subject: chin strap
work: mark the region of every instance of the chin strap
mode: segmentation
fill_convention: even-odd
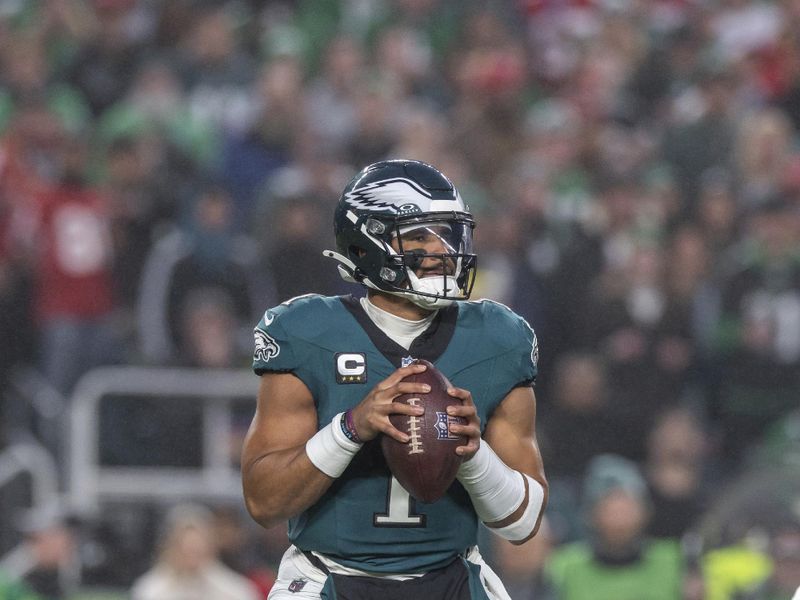
[[[337,266],[339,273],[343,280],[353,283],[360,283],[353,276],[357,268],[355,264],[343,255],[332,250],[324,250],[323,255],[328,258],[331,258],[341,263]]]
[[[369,288],[374,290],[387,292],[376,286],[367,276],[360,279],[356,279],[355,274],[358,269],[356,265],[349,259],[343,255],[333,250],[323,250],[323,256],[334,259],[340,263],[337,267],[340,275],[343,280],[352,283],[358,283],[364,285]]]

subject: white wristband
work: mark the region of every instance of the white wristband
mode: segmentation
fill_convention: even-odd
[[[344,471],[350,463],[353,457],[363,444],[354,442],[347,438],[341,428],[342,413],[335,415],[331,422],[320,430],[308,440],[305,446],[306,453],[309,459],[320,471],[333,478],[338,478]]]
[[[523,477],[528,481],[528,502],[522,516],[514,522],[504,527],[498,528],[490,528],[490,531],[510,541],[518,541],[523,540],[529,536],[536,525],[544,500],[544,490],[542,485],[534,479],[523,473]]]
[[[462,463],[457,474],[457,478],[469,494],[476,512],[482,521],[488,523],[499,521],[511,515],[523,502],[525,495],[525,486],[521,473],[508,467],[494,452],[485,440],[481,440],[479,449],[471,459]]]

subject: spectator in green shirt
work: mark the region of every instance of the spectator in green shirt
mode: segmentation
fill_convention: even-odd
[[[10,580],[0,572],[0,600],[41,600],[39,596],[38,596],[28,589],[25,585],[20,582]]]
[[[681,600],[684,566],[679,544],[672,540],[650,540],[645,534],[650,509],[645,482],[634,463],[615,455],[601,455],[594,458],[589,464],[584,484],[583,499],[586,506],[587,535],[585,540],[564,545],[554,553],[548,566],[548,574],[559,600]]]

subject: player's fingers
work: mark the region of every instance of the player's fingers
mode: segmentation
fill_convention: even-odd
[[[406,433],[401,431],[394,427],[387,419],[385,423],[382,423],[379,429],[382,433],[402,443],[407,443],[411,437]]]
[[[427,369],[427,365],[416,363],[399,368],[391,374],[391,375],[377,385],[379,390],[386,390],[396,385],[406,377],[413,374],[421,373]]]
[[[390,414],[399,414],[411,416],[418,416],[424,414],[424,408],[420,405],[413,405],[402,402],[392,402],[390,406]]]
[[[466,422],[460,423],[456,422],[452,422],[448,425],[450,432],[454,434],[471,438],[475,438],[480,437],[480,428],[477,422],[472,421],[470,422]]]
[[[473,405],[474,403],[472,398],[472,394],[467,390],[460,388],[452,387],[447,390],[448,394],[453,397],[461,399],[464,404],[469,405]]]
[[[467,444],[456,447],[456,453],[461,456],[467,459],[471,457],[476,453],[479,448],[480,438],[470,438]]]
[[[430,385],[424,383],[408,382],[402,381],[378,394],[383,398],[391,400],[403,394],[425,394],[431,391]]]
[[[352,414],[355,427],[362,440],[369,440],[374,438],[380,431],[381,422],[386,418],[382,411],[378,411],[374,402],[370,402],[364,401],[354,409]]]
[[[469,419],[473,417],[477,416],[477,410],[474,404],[464,404],[460,405],[452,405],[447,407],[447,413],[452,416],[456,416],[463,417]]]
[[[428,383],[406,382],[400,382],[391,390],[395,395],[395,396],[403,394],[426,394],[431,391],[431,387]]]

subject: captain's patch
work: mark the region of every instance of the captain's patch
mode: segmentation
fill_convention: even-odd
[[[336,377],[337,384],[361,384],[367,381],[366,355],[363,353],[338,353],[335,355]]]

